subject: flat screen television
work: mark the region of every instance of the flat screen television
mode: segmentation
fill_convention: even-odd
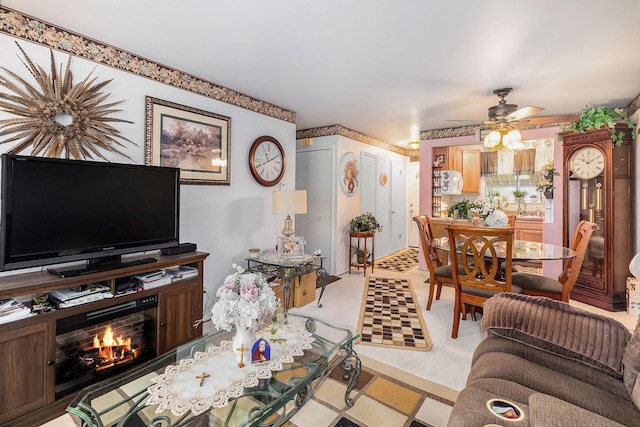
[[[121,255],[177,246],[179,242],[179,169],[175,168],[88,161],[68,160],[2,154],[0,232],[0,271],[80,261],[87,261],[85,266],[48,270],[64,277],[133,264],[152,262],[154,258],[145,258],[127,263],[123,262]]]

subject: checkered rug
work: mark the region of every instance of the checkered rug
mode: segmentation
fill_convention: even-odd
[[[358,330],[360,337],[360,343],[364,344],[395,347],[399,348],[425,351],[431,348],[432,343],[409,280],[368,276],[365,280],[365,287],[359,319]]]
[[[395,253],[389,256],[375,261],[375,268],[379,268],[397,272],[405,272],[414,267],[418,264],[418,249],[411,247]]]

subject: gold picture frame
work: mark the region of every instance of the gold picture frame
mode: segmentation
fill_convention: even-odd
[[[148,96],[145,99],[145,165],[180,167],[180,184],[230,185],[230,117]]]

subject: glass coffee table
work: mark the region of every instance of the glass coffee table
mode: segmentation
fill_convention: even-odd
[[[207,359],[211,353],[220,358],[228,348],[234,333],[224,331],[201,337],[125,373],[91,386],[81,391],[67,409],[80,426],[161,426],[165,427],[184,426],[279,426],[293,416],[309,399],[334,369],[339,367],[343,378],[348,379],[345,400],[347,407],[354,405],[349,396],[359,379],[362,363],[352,347],[356,336],[349,328],[334,325],[320,319],[289,313],[286,324],[281,329],[296,329],[302,331],[308,338],[303,351],[299,349],[278,366],[278,370],[271,371],[270,378],[257,379],[257,384],[249,387],[235,385],[236,393],[221,405],[217,402],[210,406],[190,406],[193,402],[185,402],[186,406],[172,401],[171,396],[158,390],[158,380],[177,370],[196,366],[194,361],[205,360],[215,368],[217,362],[223,364],[222,360]],[[192,375],[187,375],[187,381],[191,381],[190,390],[182,390],[182,393],[201,392],[216,379],[221,377],[224,369],[221,365],[220,370],[214,369],[191,379]],[[165,405],[149,404],[159,397],[165,399]],[[264,337],[269,338],[268,331]]]

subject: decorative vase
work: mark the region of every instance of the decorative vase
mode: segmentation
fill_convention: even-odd
[[[545,190],[544,195],[545,198],[548,199],[553,199],[553,190]]]
[[[251,362],[251,351],[254,344],[257,340],[257,338],[253,328],[237,327],[236,325],[236,333],[232,340],[233,351],[236,355],[237,362],[246,364]]]

